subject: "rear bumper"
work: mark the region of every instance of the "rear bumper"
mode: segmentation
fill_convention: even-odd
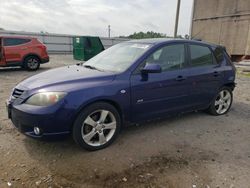
[[[42,58],[41,60],[41,64],[48,63],[50,59],[48,58],[50,57],[45,57],[47,58]]]
[[[19,132],[20,132],[30,137],[37,138],[45,138],[53,136],[67,135],[70,134],[70,129],[71,125],[69,122],[69,120],[61,117],[61,114],[59,114],[55,111],[54,113],[48,112],[49,113],[44,113],[36,112],[34,109],[34,113],[26,112],[10,104],[9,101],[6,101],[6,105],[8,113],[8,116],[11,120],[15,128],[17,128]],[[34,131],[34,127],[38,127],[41,131],[41,135],[36,135]]]

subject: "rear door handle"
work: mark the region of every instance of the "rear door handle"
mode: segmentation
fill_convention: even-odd
[[[178,78],[177,76],[175,80],[177,81],[181,81],[186,80],[186,77],[182,76],[178,76]]]

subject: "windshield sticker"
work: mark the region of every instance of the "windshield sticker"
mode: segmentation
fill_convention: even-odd
[[[142,44],[141,44],[134,44],[130,47],[135,48],[147,49],[150,45]]]

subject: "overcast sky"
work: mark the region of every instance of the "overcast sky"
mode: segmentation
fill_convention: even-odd
[[[111,26],[111,36],[115,36],[128,35],[135,32],[144,31],[153,31],[168,34],[166,35],[172,36],[174,31],[175,13],[177,0],[0,0],[0,28],[3,28],[7,30],[17,30],[37,32],[44,31],[52,33],[72,34],[83,35],[90,35],[107,36],[108,30],[107,28],[110,23]],[[191,12],[193,0],[182,0],[181,5],[179,26],[178,33],[184,35],[189,33]]]

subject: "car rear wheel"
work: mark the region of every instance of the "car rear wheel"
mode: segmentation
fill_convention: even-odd
[[[75,122],[73,128],[73,137],[76,143],[77,143],[83,148],[87,150],[91,150],[92,151],[102,149],[110,145],[114,141],[120,130],[121,124],[120,116],[115,107],[107,103],[100,102],[102,103],[96,103],[89,106],[80,113]]]
[[[228,112],[232,104],[233,99],[233,95],[231,89],[228,87],[223,87],[218,93],[210,106],[208,110],[213,115],[222,115]]]
[[[29,57],[25,58],[24,63],[24,67],[28,70],[34,71],[35,70],[39,69],[40,65],[40,59],[38,57],[34,56],[27,56]]]

